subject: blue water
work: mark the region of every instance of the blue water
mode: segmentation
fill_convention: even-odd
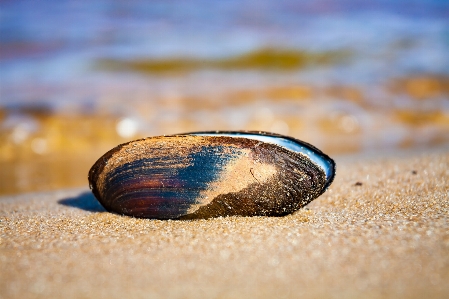
[[[407,106],[414,111],[442,109],[449,114],[449,99],[440,97],[424,105],[409,99],[407,95],[389,96],[388,89],[391,80],[418,75],[449,76],[449,1],[426,0],[372,1],[261,0],[238,1],[150,1],[136,0],[132,1],[1,1],[0,6],[0,108],[33,105],[49,107],[57,111],[122,114],[134,118],[146,135],[176,133],[174,126],[179,119],[194,119],[196,129],[245,129],[255,111],[265,117],[266,111],[281,119],[292,114],[303,118],[306,124],[315,124],[314,114],[325,118],[334,111],[341,111],[355,118],[367,138],[364,146],[395,143],[399,135],[414,137],[413,128],[389,129],[398,124],[393,121],[384,121],[383,116],[388,109]],[[350,60],[325,66],[318,65],[286,74],[255,71],[198,71],[183,77],[148,76],[137,73],[113,73],[95,68],[96,61],[103,58],[126,59],[148,59],[174,57],[212,58],[233,56],[264,48],[293,49],[315,52],[342,50],[351,53]],[[354,86],[363,92],[365,102],[376,112],[355,104],[322,97],[327,106],[282,105],[260,98],[256,106],[226,107],[216,114],[198,109],[194,111],[165,102],[182,96],[210,98],[225,91],[255,89],[271,85],[290,85],[301,84],[322,88],[329,86]],[[217,127],[213,124],[217,118],[228,122]],[[316,133],[310,131],[306,137],[312,140]],[[369,134],[376,131],[380,133],[372,139]],[[383,125],[373,130],[373,123]],[[426,140],[426,131],[420,136]]]

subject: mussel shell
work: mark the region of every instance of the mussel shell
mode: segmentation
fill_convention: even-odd
[[[93,193],[106,210],[117,213],[142,218],[171,219],[189,219],[236,215],[247,216],[280,216],[292,213],[305,205],[323,193],[332,181],[335,173],[335,162],[313,146],[290,137],[260,132],[198,132],[180,135],[152,137],[129,142],[118,146],[103,155],[92,167],[89,172],[89,182]],[[272,143],[248,138],[248,134],[262,136],[285,138],[297,143],[315,153],[329,164],[332,169],[325,170],[306,155]]]

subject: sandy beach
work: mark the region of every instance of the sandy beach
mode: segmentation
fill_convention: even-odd
[[[0,198],[0,298],[448,298],[449,292],[449,147],[438,150],[345,158],[337,158],[338,167],[336,180],[327,192],[305,208],[291,215],[279,218],[261,217],[234,217],[192,221],[162,221],[130,218],[105,212],[87,189],[68,190],[4,197]]]

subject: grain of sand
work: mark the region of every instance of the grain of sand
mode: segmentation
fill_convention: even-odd
[[[188,221],[162,221],[130,218],[105,212],[87,190],[71,190],[0,198],[0,298],[449,298],[449,148],[425,153],[395,154],[382,157],[363,157],[337,160],[338,166],[336,180],[327,192],[304,209],[285,217],[235,217]]]

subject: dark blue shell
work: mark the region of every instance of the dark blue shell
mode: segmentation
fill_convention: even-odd
[[[292,213],[323,193],[333,180],[335,173],[335,162],[313,146],[290,137],[260,132],[197,132],[179,135],[154,137],[134,141],[120,145],[107,153],[96,162],[89,172],[89,182],[92,190],[99,202],[109,211],[136,217],[164,219],[188,219],[235,215],[250,216],[258,215],[279,216]]]

